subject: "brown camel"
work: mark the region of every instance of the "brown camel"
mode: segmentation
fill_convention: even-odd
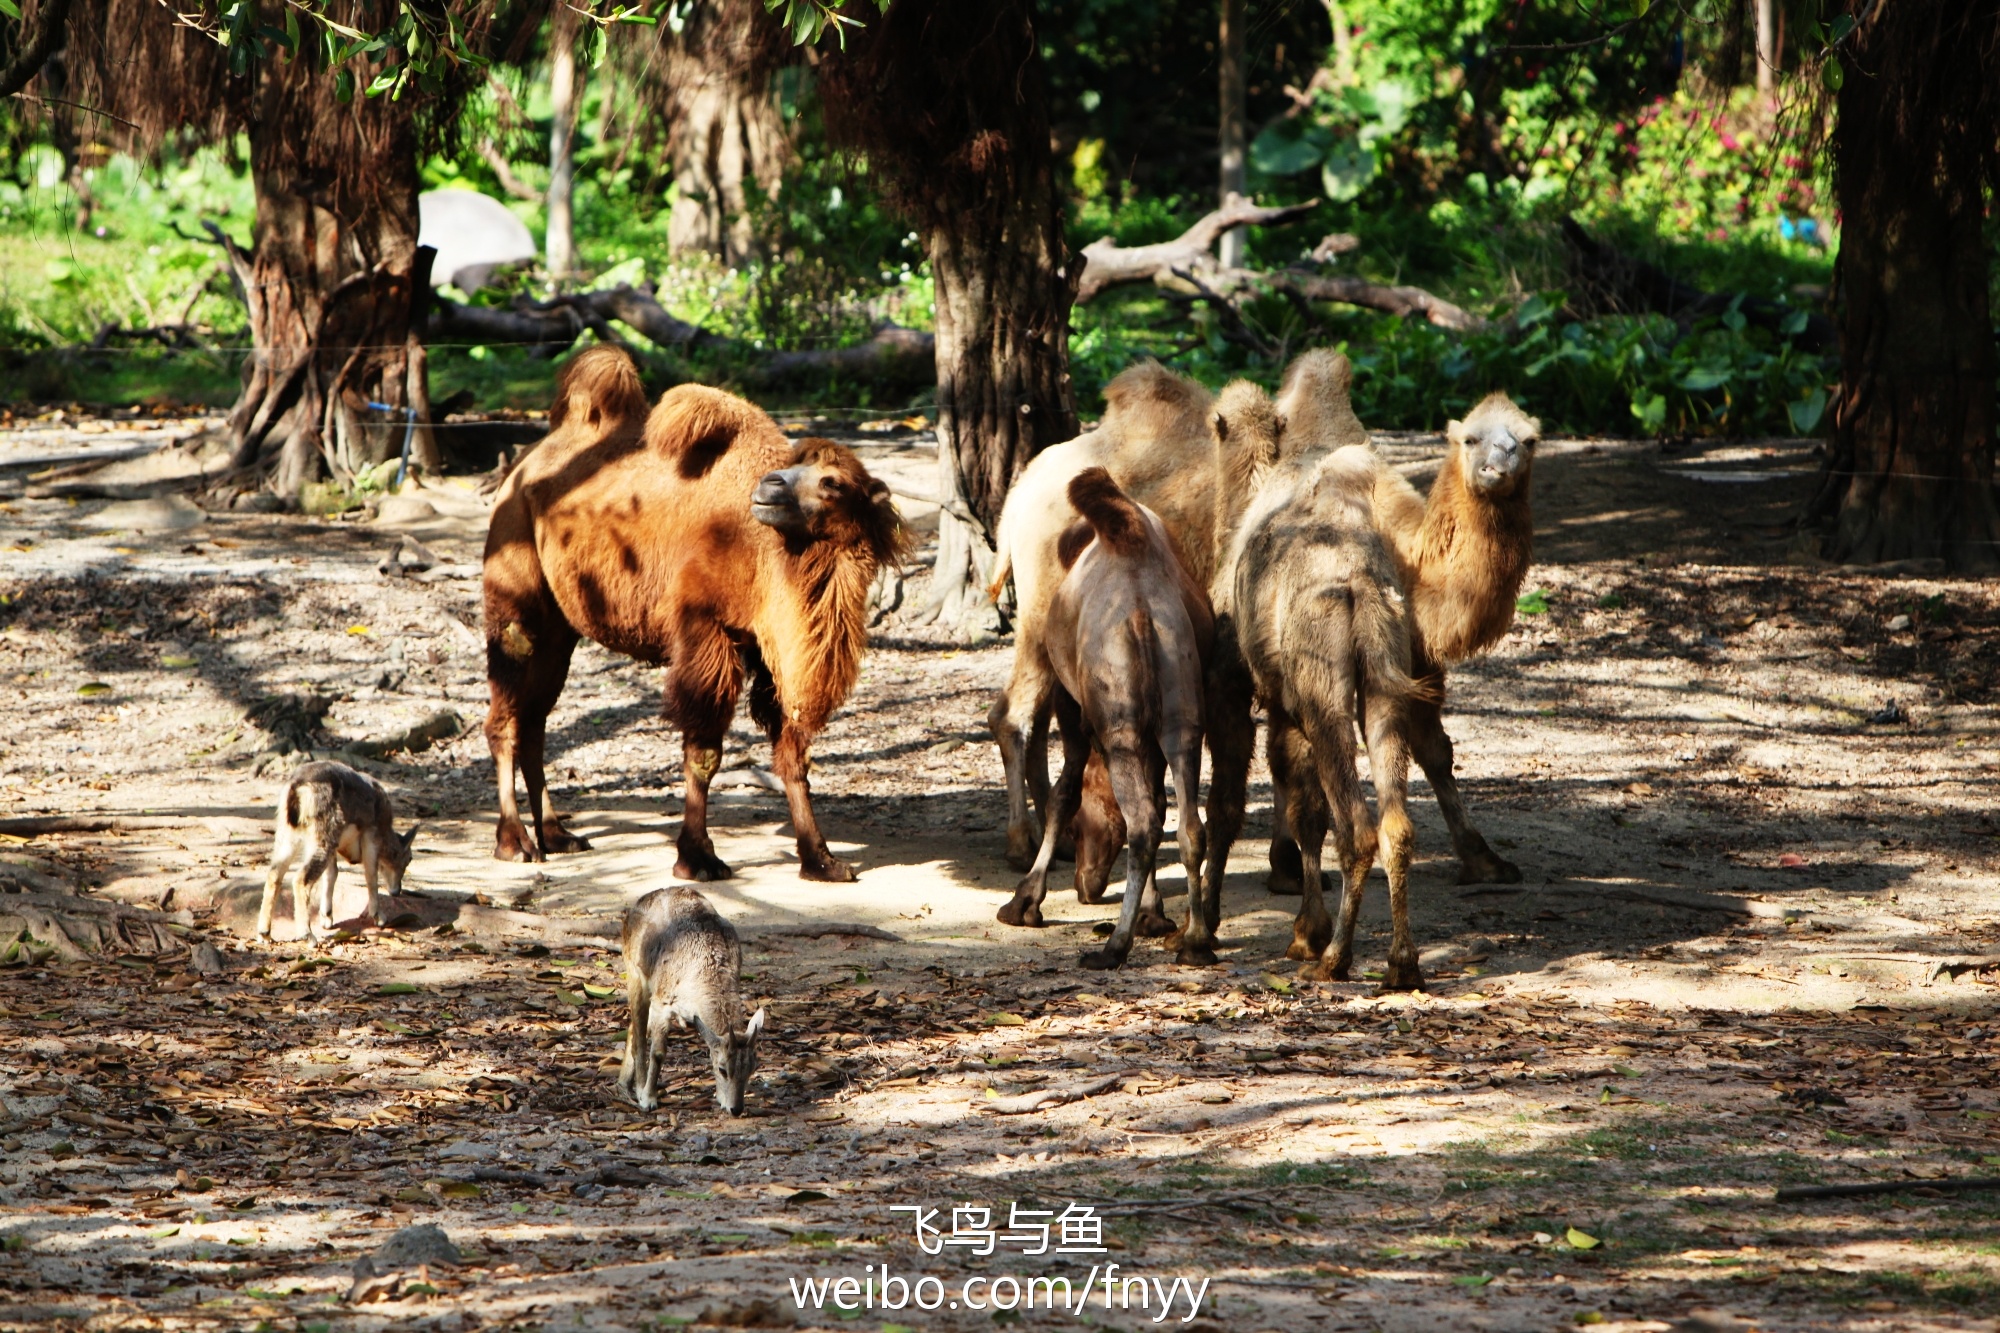
[[[1016,591],[1016,646],[1011,678],[989,712],[989,724],[1003,759],[1009,803],[1007,838],[1009,863],[1025,871],[1033,860],[1042,837],[1036,811],[1046,808],[1049,791],[1046,743],[1053,676],[1041,635],[1048,603],[1065,574],[1057,555],[1057,541],[1077,516],[1065,493],[1070,481],[1090,467],[1104,467],[1127,495],[1156,512],[1182,561],[1197,583],[1206,587],[1215,564],[1209,535],[1213,525],[1211,397],[1205,388],[1148,360],[1125,370],[1106,387],[1106,413],[1096,429],[1040,452],[1010,489],[996,536],[996,559],[990,591],[997,597],[1011,575]],[[1092,876],[1078,873],[1079,895],[1092,902],[1109,870],[1108,859],[1123,840],[1109,796],[1109,786],[1093,770],[1082,823],[1098,829],[1093,842],[1107,848]]]
[[[714,389],[686,384],[667,393],[647,417],[636,366],[625,351],[600,345],[572,360],[560,377],[551,430],[500,490],[486,547],[484,582],[491,708],[486,728],[497,769],[501,814],[495,855],[513,861],[586,848],[545,806],[545,721],[561,690],[575,643],[584,635],[614,651],[668,668],[664,711],[683,733],[686,798],[674,875],[703,882],[730,876],[707,834],[708,789],[747,674],[752,716],[772,738],[775,770],[784,784],[805,879],[851,881],[854,869],[831,855],[814,819],[807,778],[809,745],[854,683],[865,642],[869,591],[878,566],[905,550],[906,533],[885,486],[870,476],[851,452],[825,439],[792,444],[760,408]],[[530,842],[514,801],[516,763],[526,779],[535,836]]]
[[[1408,875],[1414,838],[1407,812],[1408,752],[1404,742],[1405,706],[1413,690],[1408,622],[1394,561],[1371,513],[1380,459],[1366,446],[1348,446],[1329,452],[1310,451],[1283,458],[1270,471],[1245,510],[1231,555],[1236,643],[1270,718],[1269,756],[1302,861],[1304,896],[1288,957],[1320,960],[1313,978],[1347,980],[1351,965],[1352,939],[1366,876],[1379,850],[1389,881],[1393,934],[1383,989],[1421,990],[1422,982],[1408,920]],[[1344,885],[1338,945],[1323,899],[1320,859],[1330,817]],[[1365,726],[1380,815],[1379,835],[1360,788],[1355,751],[1356,727]]]
[[[1207,596],[1184,568],[1160,519],[1124,494],[1104,468],[1093,466],[1069,481],[1066,497],[1082,518],[1062,535],[1058,558],[1068,572],[1047,600],[1040,639],[1057,682],[1052,700],[1065,748],[1062,777],[1053,793],[1037,859],[997,918],[1005,924],[1039,926],[1049,870],[1064,826],[1081,802],[1085,766],[1093,755],[1101,760],[1130,836],[1126,888],[1119,920],[1105,947],[1083,955],[1086,968],[1116,968],[1126,960],[1135,933],[1164,934],[1170,928],[1161,912],[1154,867],[1163,826],[1165,776],[1171,767],[1179,810],[1179,846],[1189,882],[1189,925],[1182,948],[1213,962],[1212,942],[1198,926],[1211,918],[1201,876],[1203,833],[1197,797],[1203,713],[1203,662],[1212,630]]]

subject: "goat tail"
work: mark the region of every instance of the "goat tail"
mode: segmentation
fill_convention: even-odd
[[[1146,529],[1141,508],[1123,492],[1107,470],[1101,467],[1084,469],[1068,485],[1068,499],[1092,530],[1100,544],[1110,551],[1122,554],[1137,554],[1144,550]]]
[[[283,801],[283,816],[286,826],[294,830],[303,828],[314,822],[319,814],[317,790],[312,786],[300,783],[291,783],[286,786]]]

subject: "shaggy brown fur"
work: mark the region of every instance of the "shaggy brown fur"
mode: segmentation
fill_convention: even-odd
[[[1352,366],[1346,355],[1326,349],[1313,349],[1299,355],[1288,367],[1280,386],[1276,407],[1281,433],[1281,447],[1288,458],[1308,452],[1328,451],[1351,445],[1368,446],[1371,438],[1351,407]]]
[[[1163,825],[1165,776],[1172,768],[1180,814],[1180,849],[1190,882],[1190,919],[1203,922],[1211,915],[1201,876],[1203,833],[1197,806],[1203,707],[1203,662],[1213,630],[1206,596],[1185,571],[1160,520],[1121,492],[1104,468],[1089,468],[1069,482],[1068,497],[1092,535],[1049,601],[1043,640],[1057,683],[1052,700],[1064,741],[1064,771],[1049,804],[1049,815],[1035,863],[997,918],[1005,924],[1039,926],[1048,873],[1064,826],[1077,810],[1091,757],[1102,765],[1124,820],[1131,828],[1126,889],[1120,919],[1104,949],[1084,954],[1085,967],[1116,968],[1127,957],[1134,934],[1165,934],[1170,928],[1160,909],[1154,863]],[[1212,941],[1190,930],[1183,947],[1203,955],[1196,961],[1213,962]]]
[[[761,409],[717,390],[688,384],[668,392],[641,428],[630,412],[636,369],[621,350],[597,347],[572,364],[559,385],[562,421],[502,486],[489,532],[484,573],[491,706],[486,730],[496,763],[502,813],[495,856],[522,860],[585,847],[544,806],[545,725],[580,635],[639,660],[667,664],[666,714],[683,732],[687,792],[675,875],[700,881],[727,877],[706,830],[706,795],[747,673],[752,716],[773,740],[775,772],[783,779],[805,878],[845,881],[854,871],[829,853],[813,816],[807,779],[809,743],[852,687],[864,647],[869,590],[878,565],[905,550],[906,533],[886,491],[847,449],[823,439],[791,444]],[[536,838],[529,842],[513,799],[517,761],[526,780]]]
[[[1446,667],[1481,652],[1499,640],[1512,625],[1517,596],[1532,555],[1531,479],[1541,423],[1521,412],[1505,394],[1495,393],[1483,400],[1462,420],[1447,425],[1447,454],[1426,500],[1394,468],[1380,468],[1375,498],[1376,522],[1392,543],[1402,584],[1411,598],[1414,668],[1423,689],[1410,705],[1410,744],[1446,819],[1460,863],[1460,883],[1519,882],[1519,868],[1497,854],[1471,824],[1455,781],[1453,744],[1442,723]]]
[[[1383,989],[1422,989],[1416,951],[1408,926],[1407,891],[1413,836],[1406,810],[1408,755],[1404,740],[1404,710],[1413,688],[1408,624],[1394,563],[1371,513],[1379,460],[1367,447],[1347,446],[1330,452],[1304,451],[1276,466],[1249,506],[1229,559],[1233,572],[1237,643],[1270,716],[1269,750],[1274,781],[1284,791],[1287,820],[1301,853],[1305,893],[1289,957],[1320,960],[1314,978],[1347,980],[1352,959],[1352,938],[1366,876],[1376,857],[1379,839],[1358,782],[1355,729],[1364,723],[1380,812],[1381,855],[1389,879],[1393,932]],[[1338,948],[1327,950],[1334,931],[1323,901],[1320,856],[1330,816],[1344,881]]]

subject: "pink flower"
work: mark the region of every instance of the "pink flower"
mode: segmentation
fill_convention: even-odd
[[[1741,145],[1737,139],[1726,130],[1721,130],[1718,137],[1724,148],[1730,151],[1741,151]]]

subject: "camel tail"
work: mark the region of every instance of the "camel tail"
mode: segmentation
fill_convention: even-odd
[[[1156,627],[1150,613],[1142,607],[1128,615],[1126,630],[1132,641],[1132,697],[1138,702],[1137,721],[1141,737],[1155,739],[1160,736],[1163,714],[1160,667],[1162,650]]]
[[[996,536],[996,547],[992,579],[985,590],[990,600],[997,602],[1011,575],[1011,549],[1006,526],[1003,520]]]
[[[1078,474],[1069,484],[1068,495],[1071,503],[1107,550],[1124,555],[1138,555],[1146,549],[1146,528],[1141,510],[1117,485],[1105,468],[1093,467]]]
[[[1358,572],[1349,584],[1353,639],[1358,674],[1370,693],[1408,699],[1419,692],[1411,673],[1411,650],[1407,616],[1401,600],[1381,578]]]

